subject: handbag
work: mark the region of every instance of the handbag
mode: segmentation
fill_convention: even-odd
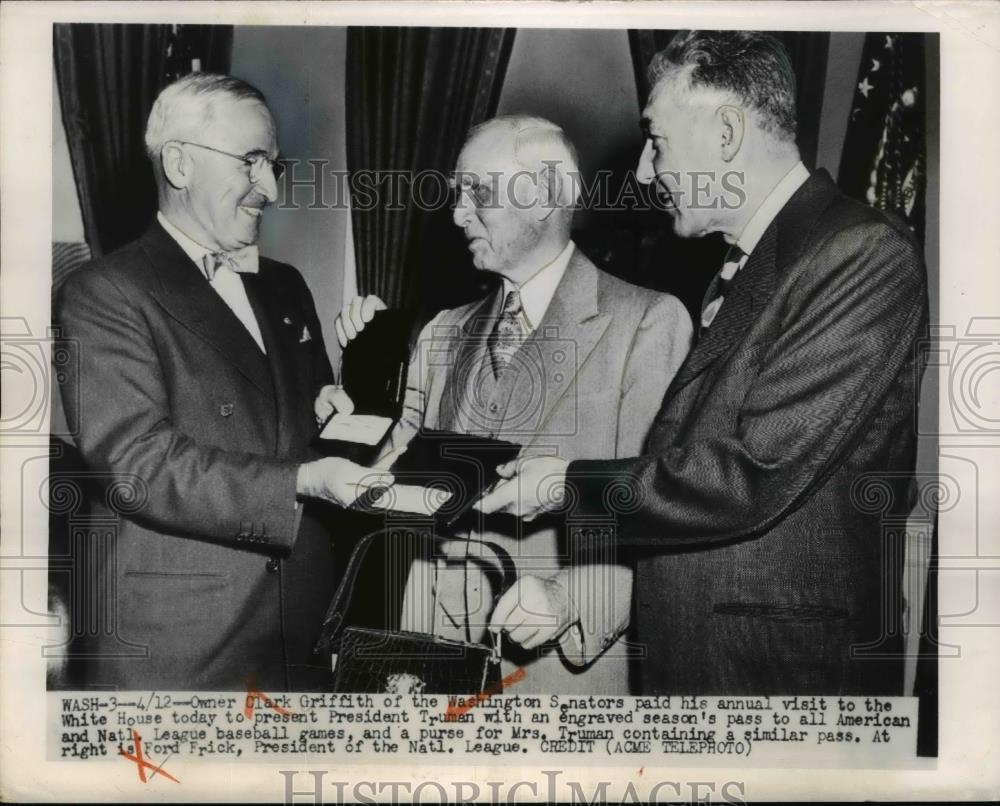
[[[373,542],[386,534],[384,529],[362,537],[353,550],[342,580],[330,604],[314,651],[331,671],[331,692],[359,693],[430,694],[473,695],[485,692],[498,693],[501,689],[501,648],[499,635],[492,636],[490,645],[468,641],[460,641],[423,633],[379,629],[345,625],[347,612],[364,558]],[[497,600],[517,579],[516,567],[507,550],[493,542],[468,539],[490,549],[499,559],[503,577]]]

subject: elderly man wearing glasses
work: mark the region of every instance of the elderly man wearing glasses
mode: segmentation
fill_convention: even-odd
[[[102,614],[106,628],[88,637],[80,683],[86,687],[184,690],[243,689],[251,679],[259,690],[301,690],[321,685],[324,671],[309,667],[310,652],[332,592],[333,571],[330,540],[302,503],[314,498],[346,506],[369,484],[390,484],[392,478],[340,459],[310,459],[307,446],[315,429],[314,402],[329,399],[332,376],[311,294],[295,268],[259,256],[256,245],[262,212],[276,197],[280,166],[274,121],[259,90],[236,78],[194,73],[165,88],[152,107],[145,139],[158,187],[159,213],[140,239],[76,272],[63,286],[54,310],[62,336],[79,344],[79,365],[66,375],[61,389],[66,410],[79,425],[78,447],[91,471],[110,491],[93,506],[116,524],[104,544],[92,546],[93,568],[86,578],[95,586],[83,605]],[[123,498],[110,493],[124,484],[130,492]]]

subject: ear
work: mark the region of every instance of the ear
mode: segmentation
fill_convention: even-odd
[[[717,110],[716,115],[720,125],[720,143],[721,155],[724,161],[729,163],[739,153],[746,130],[746,115],[742,108],[731,105],[723,105]]]
[[[539,204],[537,216],[538,220],[547,220],[555,210],[564,205],[563,196],[565,189],[565,180],[556,167],[556,163],[543,162],[543,166],[538,173],[538,200]]]
[[[191,181],[194,166],[189,156],[184,150],[179,143],[169,142],[161,149],[160,157],[162,170],[165,178],[174,189],[182,189],[187,187]]]

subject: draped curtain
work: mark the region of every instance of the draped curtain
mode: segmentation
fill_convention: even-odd
[[[789,53],[796,78],[796,102],[798,113],[798,143],[803,161],[811,171],[815,166],[820,118],[824,90],[829,42],[829,32],[771,32],[782,41]],[[649,91],[646,70],[654,54],[665,47],[676,32],[672,30],[629,30],[629,38],[638,92],[640,107],[644,107]]]
[[[149,111],[160,90],[175,79],[196,69],[215,72],[228,72],[232,39],[232,26],[85,24],[55,24],[54,29],[54,53],[61,108],[87,242],[94,256],[104,254],[136,238],[149,223],[157,208],[154,179],[144,151],[144,132]]]
[[[472,273],[452,268],[467,263],[455,249],[464,248],[452,223],[445,177],[450,174],[469,128],[495,114],[514,36],[514,29],[409,28],[352,27],[348,31],[346,83],[347,159],[352,176],[352,217],[359,293],[379,295],[391,307],[417,307],[434,297],[437,306],[451,303],[469,289]],[[361,174],[366,174],[366,192],[354,188]],[[428,174],[419,184],[414,182],[423,172],[439,172],[438,178]]]

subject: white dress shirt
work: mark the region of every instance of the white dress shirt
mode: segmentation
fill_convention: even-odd
[[[781,210],[801,186],[809,177],[809,173],[802,162],[798,161],[778,183],[768,195],[752,216],[737,239],[736,244],[748,257],[757,245],[768,227]]]
[[[570,240],[562,251],[550,262],[539,269],[526,281],[518,285],[506,278],[503,279],[503,296],[505,300],[510,291],[518,290],[522,307],[521,322],[525,335],[533,333],[542,320],[549,306],[574,250],[574,243]]]
[[[720,273],[720,277],[728,282],[745,266],[750,255],[771,223],[788,201],[809,177],[809,173],[802,162],[798,161],[775,186],[754,213],[737,239],[735,245],[743,253],[734,260],[728,258]],[[720,295],[709,302],[702,312],[701,319],[701,327],[706,328],[712,324],[724,302],[726,297]]]
[[[240,275],[223,265],[218,267],[210,284],[226,304],[231,309],[253,338],[262,352],[266,352],[261,332]],[[166,232],[173,238],[204,275],[203,258],[215,251],[197,243],[169,221],[162,212],[158,212],[157,219]]]

